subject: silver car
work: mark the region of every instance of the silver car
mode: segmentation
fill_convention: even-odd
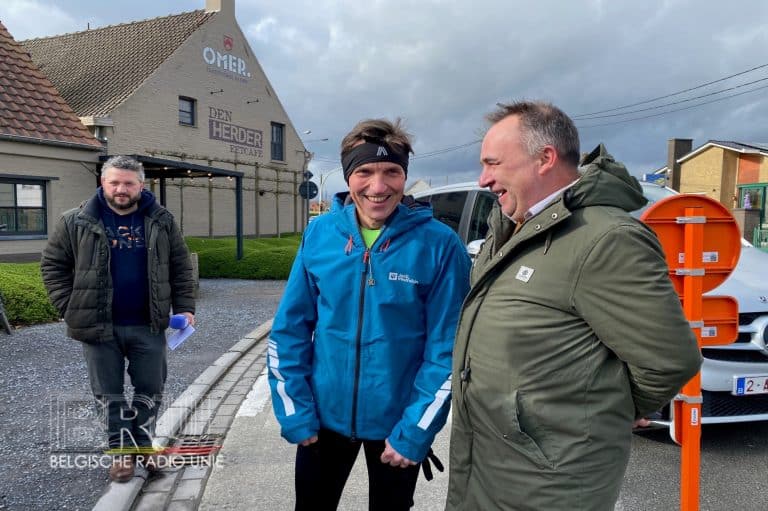
[[[768,378],[768,255],[742,239],[741,255],[737,267],[727,280],[709,294],[733,296],[739,303],[739,332],[737,340],[733,344],[703,347],[702,386],[703,399],[702,412],[702,424],[768,420],[768,391],[765,385],[753,388],[754,393],[745,392],[743,383],[746,376],[758,381]],[[430,202],[435,217],[455,230],[466,244],[471,255],[476,254],[487,232],[486,218],[496,202],[496,195],[472,182],[468,182],[425,190],[415,194],[416,199]],[[651,204],[666,197],[677,194],[674,190],[654,184],[642,182],[644,194]],[[654,419],[657,423],[666,425],[670,423],[669,407],[665,407]],[[644,209],[631,213],[638,218]]]

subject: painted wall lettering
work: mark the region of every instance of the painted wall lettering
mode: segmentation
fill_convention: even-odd
[[[232,111],[217,107],[209,107],[209,138],[213,140],[218,140],[229,143],[229,150],[233,153],[261,157],[263,144],[263,131],[237,125],[231,122],[233,118]]]
[[[209,107],[209,119],[219,119],[224,121],[231,122],[232,120],[232,112],[224,109],[213,107]]]
[[[246,61],[243,59],[232,54],[226,53],[222,53],[210,47],[205,47],[202,52],[203,59],[209,66],[215,66],[220,69],[236,74],[243,77],[250,78],[252,74],[247,69]]]
[[[256,148],[262,148],[262,132],[260,131],[240,126],[214,119],[209,119],[209,138]]]

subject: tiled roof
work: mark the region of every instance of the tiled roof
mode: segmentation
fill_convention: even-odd
[[[705,143],[686,154],[677,160],[680,164],[696,156],[702,152],[713,146],[716,146],[746,154],[761,154],[766,155],[768,152],[768,144],[762,143],[743,143],[731,141],[715,140],[710,139]]]
[[[78,144],[101,149],[101,145],[81,122],[78,117],[49,80],[32,61],[24,47],[14,40],[4,25],[0,21],[0,136],[17,137],[45,142]]]
[[[129,96],[199,27],[217,13],[198,10],[191,12],[156,18],[45,38],[33,39],[22,42],[40,68],[50,79],[79,116],[106,116]]]
[[[709,140],[708,143],[722,146],[728,148],[743,152],[753,152],[757,151],[766,152],[768,148],[765,143],[744,143],[731,141]]]

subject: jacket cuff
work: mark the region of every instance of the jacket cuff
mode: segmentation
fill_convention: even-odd
[[[281,428],[281,436],[289,442],[293,444],[297,444],[309,438],[318,434],[319,426],[307,425],[303,425],[289,429]]]
[[[402,430],[398,431],[399,428],[396,428],[387,440],[395,451],[412,461],[419,463],[425,459],[432,442],[417,444],[404,437]]]

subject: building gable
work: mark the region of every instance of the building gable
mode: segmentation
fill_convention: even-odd
[[[139,21],[57,36],[22,41],[42,71],[46,74],[79,116],[106,116],[129,96],[199,27],[218,13],[197,10],[191,12]]]
[[[145,154],[205,162],[216,161],[249,165],[257,164],[265,171],[298,173],[305,166],[306,150],[270,82],[233,15],[223,10],[189,36],[136,90],[109,114],[117,129],[110,136],[110,153]],[[278,151],[273,151],[274,130],[282,130],[282,143],[274,143]],[[179,111],[181,101],[190,113],[180,120]]]

